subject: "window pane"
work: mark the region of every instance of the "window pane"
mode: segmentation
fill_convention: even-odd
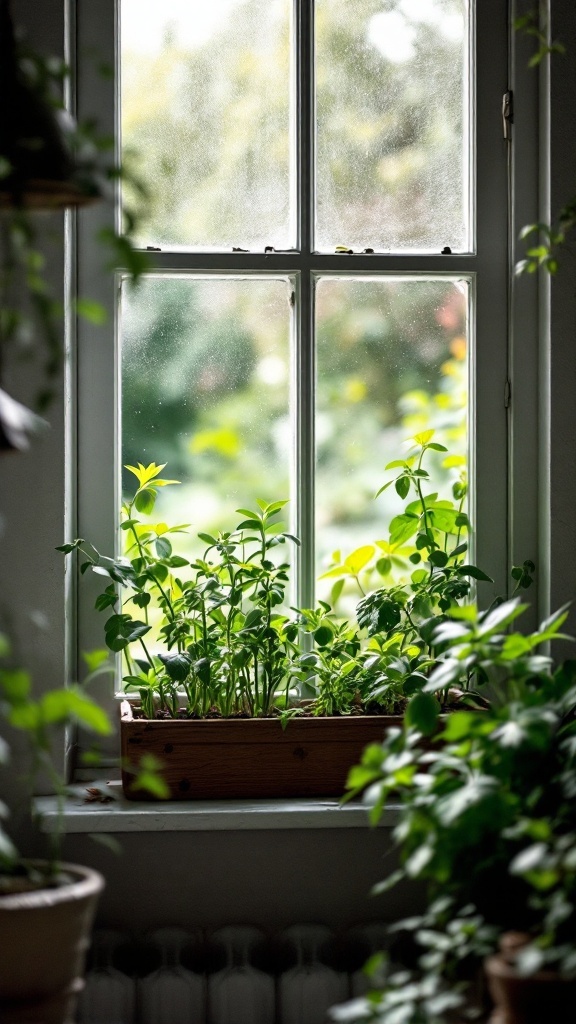
[[[457,252],[469,250],[468,196],[470,129],[468,114],[468,0],[462,0],[316,0],[317,155],[317,248],[327,250],[343,245],[355,249],[441,251],[446,245]]]
[[[122,463],[168,463],[164,475],[183,481],[181,486],[162,489],[154,515],[160,521],[191,523],[191,538],[200,530],[229,529],[237,524],[236,508],[254,504],[257,498],[267,501],[289,498],[290,435],[288,398],[291,283],[287,280],[199,278],[167,278],[149,276],[136,291],[124,287],[121,309],[122,416]],[[134,478],[125,470],[124,491],[134,492]]]
[[[291,32],[292,0],[162,0],[121,0],[122,141],[127,160],[131,150],[141,155],[135,169],[149,192],[146,201],[135,203],[144,214],[140,242],[157,246],[262,249],[267,245],[285,249],[295,244],[295,212],[291,199],[293,157],[291,139]],[[128,206],[136,200],[129,187],[124,195]]]
[[[470,283],[461,280],[390,277],[386,279],[321,278],[317,285],[317,363],[316,478],[317,568],[320,575],[336,562],[332,554],[339,550],[344,557],[360,546],[372,544],[386,536],[386,528],[392,516],[403,510],[404,504],[391,486],[375,500],[376,491],[395,474],[384,469],[389,461],[404,458],[410,447],[406,440],[422,430],[435,429],[434,440],[448,447],[450,455],[465,456],[467,448],[467,333]],[[462,466],[445,467],[443,453],[431,453],[426,463],[439,497],[451,499],[451,485],[462,471]],[[334,577],[319,582],[319,596],[328,598]],[[377,557],[385,553],[375,548]],[[376,579],[373,586],[384,584]]]

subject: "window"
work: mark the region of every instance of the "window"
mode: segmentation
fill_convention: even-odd
[[[150,270],[140,290],[131,293],[122,275],[100,276],[88,244],[96,223],[115,211],[83,212],[79,229],[79,289],[100,298],[113,313],[104,343],[82,326],[78,351],[78,516],[80,532],[111,548],[118,505],[119,465],[129,460],[167,462],[186,483],[183,492],[194,528],[229,525],[234,509],[255,499],[292,496],[293,531],[300,535],[295,602],[310,606],[318,573],[329,566],[331,552],[376,539],[387,511],[372,502],[386,463],[433,406],[438,428],[449,430],[449,443],[468,447],[477,558],[502,591],[506,574],[507,416],[504,401],[508,354],[507,149],[498,115],[507,81],[506,3],[495,0],[261,0],[165,1],[107,0],[97,5],[78,0],[78,46],[97,43],[113,62],[118,38],[116,87],[82,64],[79,77],[79,111],[99,113],[140,156],[139,170],[150,191],[139,239],[150,255]],[[79,618],[80,648],[90,647],[90,595],[86,586]]]

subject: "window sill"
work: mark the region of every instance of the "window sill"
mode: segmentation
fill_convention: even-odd
[[[109,803],[86,802],[86,786],[74,786],[64,806],[62,826],[65,833],[139,832],[216,831],[346,828],[369,828],[366,806],[360,803],[341,805],[337,799],[306,798],[263,800],[234,800],[160,803],[148,801],[137,802],[124,800],[119,782],[97,783],[93,785],[112,799]],[[49,834],[59,829],[59,815],[56,797],[37,797],[34,802],[35,811],[39,815],[41,830]],[[391,806],[382,815],[380,826],[391,827],[398,822],[398,808]]]

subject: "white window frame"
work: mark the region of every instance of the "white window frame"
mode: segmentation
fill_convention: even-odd
[[[508,0],[477,0],[472,52],[476,54],[476,87],[470,103],[477,130],[473,164],[477,201],[475,253],[461,255],[419,254],[338,255],[312,252],[312,195],[313,113],[311,100],[313,75],[313,0],[296,0],[298,37],[308,45],[298,48],[297,75],[298,104],[302,111],[298,136],[298,176],[305,196],[299,212],[300,253],[188,253],[163,251],[151,253],[150,269],[156,272],[215,272],[299,275],[296,373],[305,386],[299,391],[296,448],[298,479],[295,529],[301,538],[299,579],[313,579],[309,567],[314,566],[313,523],[314,355],[310,342],[314,314],[313,275],[422,274],[465,275],[473,281],[473,318],[470,361],[471,518],[475,526],[475,558],[494,578],[494,586],[484,585],[483,601],[506,592],[509,565],[536,552],[537,516],[526,515],[534,485],[527,485],[523,466],[536,458],[537,438],[522,438],[507,398],[510,375],[533,382],[519,388],[529,404],[536,376],[532,357],[525,363],[526,350],[535,351],[533,324],[524,337],[523,354],[515,358],[510,323],[513,312],[530,319],[530,303],[518,298],[512,287],[513,245],[517,223],[523,223],[533,200],[535,173],[523,191],[522,202],[512,188],[515,143],[504,142],[500,113],[503,93],[510,87],[511,34]],[[119,399],[117,378],[116,323],[119,289],[117,276],[102,271],[102,253],[92,240],[100,227],[114,223],[114,208],[110,203],[83,210],[69,229],[71,279],[78,292],[100,301],[110,312],[106,331],[85,322],[72,323],[72,351],[77,353],[70,372],[69,455],[70,466],[67,535],[88,537],[102,552],[114,549],[119,503]],[[118,101],[113,80],[101,79],[86,53],[97,51],[100,60],[116,67],[118,39],[113,27],[118,23],[117,0],[69,0],[69,25],[76,57],[77,111],[80,117],[95,116],[102,130],[112,132],[118,123]],[[77,610],[73,594],[69,618],[71,676],[78,665],[78,652],[102,646],[102,624],[93,606],[98,584],[87,575],[79,586]],[[297,598],[302,607],[311,605],[310,586],[301,585]],[[110,707],[110,684],[101,700]],[[520,421],[527,417],[520,399]],[[536,115],[536,103],[530,105],[531,117]]]

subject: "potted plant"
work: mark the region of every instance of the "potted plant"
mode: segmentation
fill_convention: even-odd
[[[445,651],[423,691],[446,688],[465,673],[491,679],[493,703],[482,715],[460,710],[449,717],[432,750],[417,730],[409,728],[389,732],[383,744],[370,746],[349,778],[349,795],[366,791],[374,823],[388,800],[400,805],[400,821],[394,832],[401,866],[376,888],[380,892],[401,881],[419,881],[427,887],[428,904],[424,914],[397,923],[392,929],[412,936],[409,977],[394,972],[374,998],[337,1009],[335,1019],[395,1021],[442,1021],[469,998],[476,969],[483,959],[493,997],[501,1004],[492,1021],[530,1024],[550,1013],[557,1021],[572,1020],[576,989],[576,826],[573,804],[576,787],[576,661],[566,661],[557,667],[538,648],[559,637],[568,611],[562,608],[531,634],[509,630],[526,606],[516,598],[482,614],[474,605],[454,610],[435,632]]]
[[[98,897],[104,885],[103,876],[88,868],[61,862],[59,858],[59,832],[54,836],[47,860],[32,860],[21,857],[0,820],[0,1014],[0,1019],[7,1024],[36,1021],[46,1024],[66,1024],[71,1021],[78,994],[81,990],[83,967]],[[77,723],[100,736],[111,731],[108,718],[80,687],[47,691],[38,700],[32,696],[30,675],[21,668],[0,667],[0,714],[12,728],[24,734],[28,743],[31,762],[30,789],[41,771],[46,773],[61,800],[65,794],[66,787],[52,760],[51,743],[54,732]],[[0,738],[0,764],[8,763],[8,743]],[[4,659],[8,654],[7,640],[0,636],[0,650]],[[7,809],[0,805],[0,818],[6,818]]]
[[[410,498],[404,512],[391,520],[389,539],[376,545],[390,553],[376,564],[379,577],[391,582],[362,597],[356,624],[340,620],[328,603],[304,611],[285,608],[290,563],[280,552],[298,542],[277,520],[286,502],[260,503],[258,510],[238,509],[241,520],[232,532],[198,535],[205,549],[199,558],[186,558],[174,551],[173,541],[187,527],[149,521],[160,489],[177,482],[161,477],[163,466],[127,466],[137,481],[136,489],[123,505],[121,526],[126,552],[119,558],[104,556],[81,539],[59,548],[67,554],[80,551],[82,574],[90,568],[111,581],[96,601],[96,608],[107,613],[105,637],[108,648],[124,656],[126,690],[139,693],[137,708],[131,700],[122,704],[121,745],[124,788],[128,796],[138,798],[142,792],[133,783],[134,754],[149,753],[160,762],[172,799],[236,796],[340,795],[349,768],[367,743],[375,740],[407,710],[410,719],[429,698],[420,693],[436,660],[435,628],[469,593],[471,579],[490,579],[465,559],[469,521],[464,509],[466,486],[461,477],[454,483],[453,502],[429,491],[429,474],[423,463],[428,451],[446,453],[429,431],[417,436],[408,455],[387,468],[400,470],[392,482],[402,500]],[[371,557],[354,552],[328,575],[353,575],[358,582]],[[466,685],[451,688],[446,701],[478,699]],[[317,695],[304,703],[298,699],[298,685],[314,683]],[[392,569],[404,571],[404,579],[390,579]]]

